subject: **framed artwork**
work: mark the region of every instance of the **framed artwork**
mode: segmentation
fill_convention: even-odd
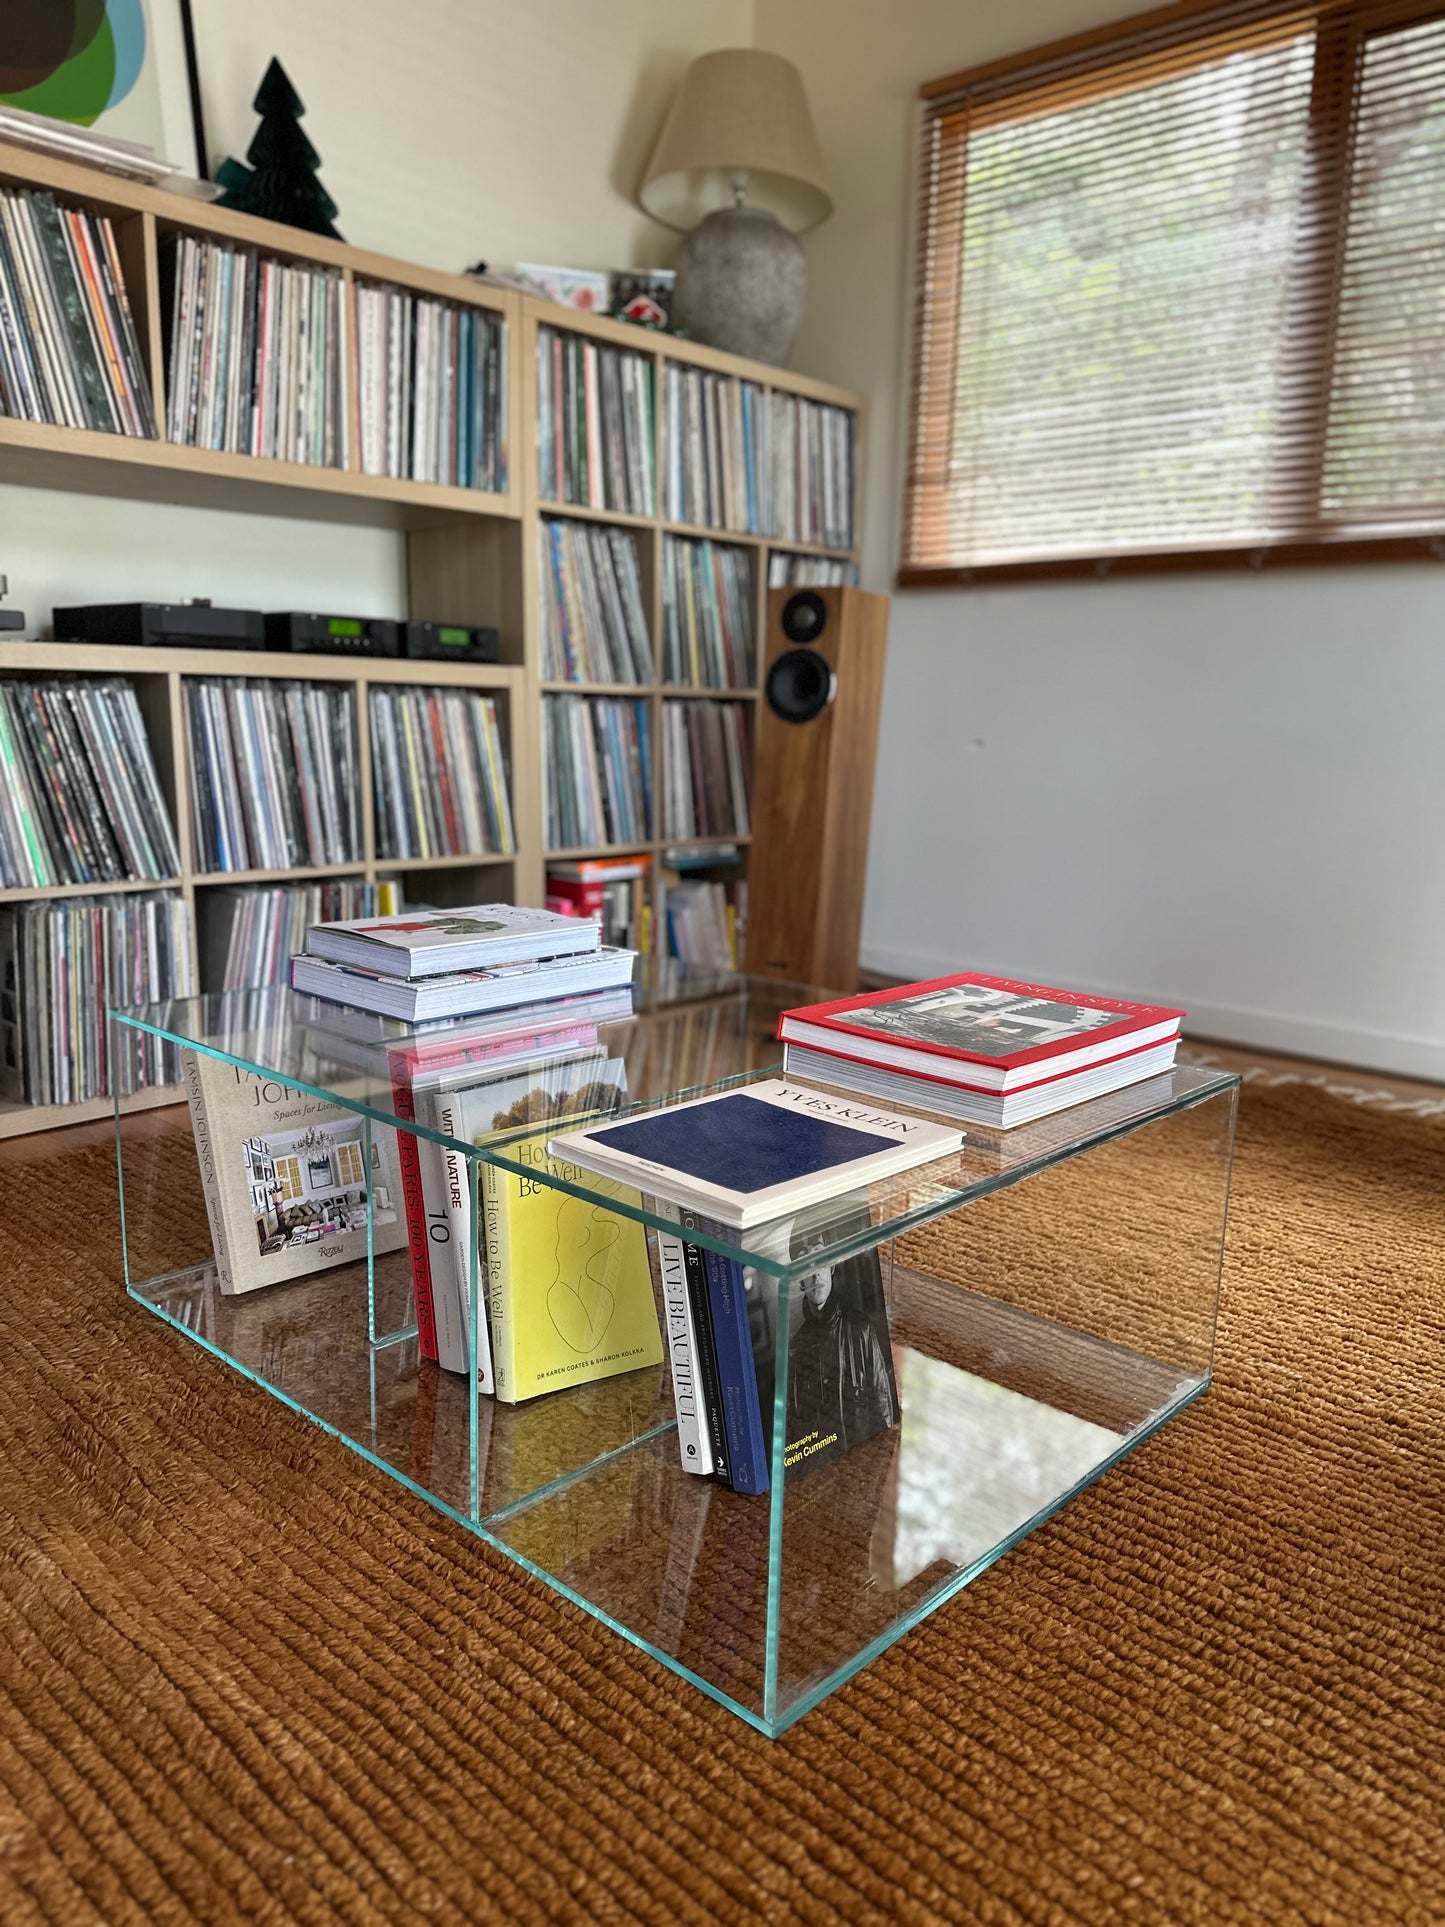
[[[203,179],[207,174],[189,0],[5,0],[0,48],[0,103],[150,146],[164,160]]]

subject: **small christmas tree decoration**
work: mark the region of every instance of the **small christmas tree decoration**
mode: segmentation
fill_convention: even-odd
[[[228,157],[216,177],[226,190],[221,205],[341,240],[332,220],[339,210],[316,175],[321,159],[299,126],[305,107],[278,60],[272,59],[252,103],[261,121],[247,151],[247,165]]]

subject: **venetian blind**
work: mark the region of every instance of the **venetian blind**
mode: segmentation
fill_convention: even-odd
[[[962,570],[1237,554],[1251,558],[1445,523],[1445,213],[1445,25],[1326,3],[1305,10],[1239,1],[1207,8],[1179,7],[926,89],[912,431],[901,582],[951,578]]]

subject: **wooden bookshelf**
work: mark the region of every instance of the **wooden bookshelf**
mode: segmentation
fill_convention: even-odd
[[[675,700],[737,700],[756,718],[770,560],[777,555],[817,556],[857,564],[865,408],[863,397],[831,385],[622,323],[491,288],[469,278],[395,260],[0,143],[0,185],[40,188],[111,218],[158,416],[164,429],[166,378],[159,257],[169,239],[184,230],[284,260],[333,267],[345,281],[375,282],[501,315],[508,328],[508,488],[498,493],[363,474],[355,441],[349,468],[312,466],[0,417],[0,482],[258,514],[377,526],[402,532],[407,547],[408,614],[418,619],[491,624],[501,633],[499,666],[187,649],[108,649],[49,642],[0,640],[0,675],[114,674],[135,680],[183,855],[180,877],[107,889],[178,889],[194,907],[197,892],[239,883],[285,883],[340,877],[399,877],[409,893],[456,905],[487,895],[540,903],[547,860],[663,851],[677,840],[662,837],[662,703]],[[298,679],[348,684],[356,693],[362,767],[364,848],[361,862],[318,869],[215,874],[194,869],[180,683],[187,676]],[[666,436],[663,372],[673,361],[852,411],[856,420],[852,526],[855,546],[836,551],[797,541],[670,522],[661,512]],[[376,853],[366,692],[371,684],[454,686],[496,694],[510,768],[516,855],[389,859]],[[541,325],[625,348],[652,366],[654,388],[656,511],[641,516],[539,499],[535,335]],[[653,679],[641,684],[568,683],[541,679],[542,598],[538,540],[544,519],[598,523],[629,531],[637,542],[652,643]],[[653,751],[652,837],[640,843],[555,851],[544,848],[542,695],[630,697],[646,703]],[[690,688],[661,682],[662,552],[670,535],[744,549],[751,559],[755,680],[737,689]],[[111,1099],[70,1107],[0,1106],[0,1137],[109,1114]],[[52,889],[0,891],[0,903],[102,892],[63,885]],[[139,1109],[175,1094],[144,1092],[121,1106]],[[686,840],[735,844],[746,854],[747,837]],[[354,396],[354,354],[345,371]]]

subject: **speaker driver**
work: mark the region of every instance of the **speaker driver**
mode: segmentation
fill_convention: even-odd
[[[808,723],[822,713],[834,699],[837,686],[836,675],[824,657],[812,649],[796,648],[778,656],[767,676],[765,695],[770,708],[782,721],[794,724]]]
[[[828,610],[824,599],[814,591],[803,590],[788,599],[781,610],[781,627],[788,640],[800,645],[815,642],[827,626]]]

